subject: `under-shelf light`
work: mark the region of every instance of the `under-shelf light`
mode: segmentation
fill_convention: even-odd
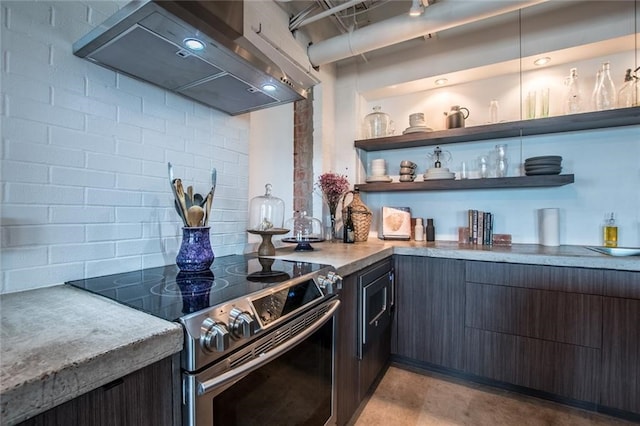
[[[547,64],[552,59],[549,57],[542,57],[537,59],[532,63],[537,66],[541,66]]]
[[[435,81],[435,85],[440,86],[444,85],[449,82],[447,78],[440,78],[436,80]]]

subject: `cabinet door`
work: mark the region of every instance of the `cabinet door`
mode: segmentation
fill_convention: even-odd
[[[600,403],[602,405],[636,413],[640,413],[640,300],[605,297],[604,302],[604,312],[602,366],[602,391]],[[640,286],[640,280],[635,284]]]
[[[142,369],[62,404],[21,423],[22,426],[88,426],[171,426],[180,423],[180,413],[174,413],[174,385],[179,382],[179,376],[175,376],[171,356]]]
[[[341,306],[338,315],[336,345],[336,383],[337,425],[345,425],[359,406],[359,360],[357,356],[357,292],[358,282],[357,275],[353,274],[343,278],[343,287],[340,293]]]
[[[464,365],[464,261],[458,260],[408,256],[396,256],[396,294],[395,353],[400,356],[419,361],[455,369],[462,370]]]

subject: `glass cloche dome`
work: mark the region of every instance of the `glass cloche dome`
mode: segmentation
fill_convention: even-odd
[[[272,184],[265,184],[265,194],[262,196],[258,196],[251,199],[249,211],[249,230],[256,231],[265,231],[282,229],[284,220],[284,204],[283,200],[272,195]]]
[[[319,242],[324,241],[322,223],[319,219],[308,216],[306,211],[295,211],[293,217],[288,219],[285,223],[285,228],[290,230],[281,241],[291,243],[298,243],[294,251],[309,251],[314,249],[310,244],[312,242]]]

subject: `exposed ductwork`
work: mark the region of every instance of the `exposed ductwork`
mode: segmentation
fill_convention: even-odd
[[[334,62],[371,51],[393,45],[432,33],[456,27],[545,2],[548,0],[499,0],[495,1],[477,0],[468,1],[450,0],[443,0],[430,5],[421,17],[410,17],[408,13],[341,35],[311,45],[308,49],[308,55],[313,67]]]

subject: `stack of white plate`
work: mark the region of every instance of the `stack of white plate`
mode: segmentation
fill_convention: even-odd
[[[543,175],[559,175],[562,169],[561,164],[562,160],[562,156],[540,156],[526,159],[524,165],[526,176]]]
[[[417,133],[420,132],[429,132],[433,131],[433,129],[426,126],[413,126],[406,128],[403,132],[403,134]]]
[[[423,176],[424,180],[452,179],[456,178],[455,177],[455,173],[450,172],[448,168],[429,168]]]

